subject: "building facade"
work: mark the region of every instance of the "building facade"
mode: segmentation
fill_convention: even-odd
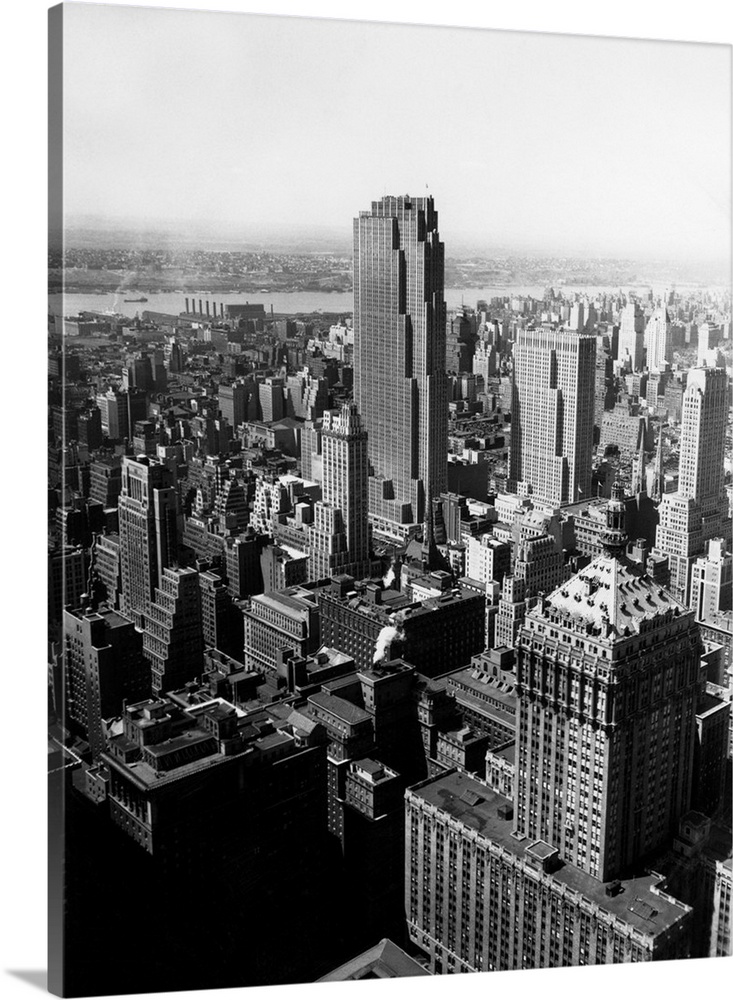
[[[590,496],[594,421],[596,338],[592,334],[571,330],[542,327],[518,330],[514,351],[514,375],[511,411],[512,429],[509,453],[509,479],[518,493],[530,493],[535,500],[557,506]]]
[[[439,495],[446,487],[447,463],[447,417],[445,364],[446,338],[446,309],[444,299],[444,248],[438,233],[438,217],[432,198],[388,197],[375,202],[354,221],[354,398],[369,435],[369,509],[374,529],[390,537],[403,539],[424,520],[427,497]]]
[[[325,579],[340,573],[345,573],[360,579],[368,575],[370,542],[368,511],[368,470],[367,435],[354,403],[343,404],[340,410],[328,410],[323,414],[322,437],[322,500],[316,503],[314,509],[314,523],[310,530],[310,578],[314,580]]]
[[[166,465],[153,463],[148,459],[135,459],[124,457],[122,468],[122,489],[118,504],[121,579],[122,587],[120,604],[122,613],[139,623],[148,610],[156,587],[161,585],[163,570],[173,564],[177,556],[178,524],[177,496],[171,472]]]
[[[659,508],[659,520],[654,551],[669,558],[670,589],[678,600],[689,605],[692,567],[695,557],[703,555],[706,542],[713,538],[729,538],[730,524],[723,484],[725,433],[729,402],[728,378],[724,368],[698,368],[690,371],[684,395],[680,441],[678,488],[675,492],[663,495]]]

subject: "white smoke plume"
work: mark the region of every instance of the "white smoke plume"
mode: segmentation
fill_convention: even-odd
[[[373,658],[373,663],[376,664],[387,658],[387,651],[392,642],[399,634],[397,629],[393,625],[389,625],[382,628],[377,638]]]
[[[395,574],[393,565],[390,566],[383,580],[383,585],[386,590],[391,586],[395,579]]]
[[[384,626],[381,630],[377,638],[372,663],[376,664],[384,660],[389,658],[390,647],[394,641],[404,639],[404,631],[399,627],[404,619],[404,615],[400,612],[398,612],[391,617],[392,624]]]

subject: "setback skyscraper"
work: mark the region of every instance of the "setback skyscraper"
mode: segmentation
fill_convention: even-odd
[[[142,624],[141,617],[147,613],[156,587],[161,585],[164,568],[173,564],[177,556],[177,496],[171,471],[164,464],[156,464],[145,458],[135,459],[124,457],[122,469],[122,492],[119,498],[120,561],[122,590],[120,603],[122,613],[133,620],[138,627]]]
[[[620,366],[635,372],[643,371],[644,363],[644,317],[640,306],[634,302],[630,302],[622,309],[618,340],[618,361]]]
[[[405,899],[410,938],[430,955],[432,972],[452,972],[642,961],[689,956],[692,908],[663,891],[662,877],[644,871],[644,859],[670,841],[690,804],[697,700],[702,688],[699,660],[702,644],[694,617],[625,556],[623,491],[617,483],[607,510],[604,554],[528,611],[517,638],[516,688],[517,696],[514,802],[459,772],[447,771],[406,791]]]
[[[607,509],[606,552],[527,613],[517,644],[517,780],[515,798],[517,832],[551,843],[567,861],[603,881],[627,874],[635,862],[667,842],[690,803],[696,700],[701,687],[699,662],[702,646],[694,616],[622,554],[625,548],[623,491],[617,483]]]
[[[645,332],[646,366],[650,371],[663,371],[670,360],[670,346],[669,342],[670,322],[666,306],[662,305],[654,311],[647,324]]]
[[[316,503],[314,513],[315,522],[310,531],[310,578],[316,580],[345,573],[359,579],[369,574],[369,531],[367,497],[368,460],[367,455],[367,436],[355,404],[349,403],[342,406],[340,410],[327,410],[323,417],[322,443],[323,463],[323,499]]]
[[[386,196],[354,220],[354,323],[355,353],[354,398],[369,435],[369,514],[375,531],[388,537],[403,539],[417,532],[424,520],[428,496],[436,497],[447,488],[447,406],[445,366],[446,310],[444,299],[444,247],[438,236],[438,217],[432,197]]]
[[[677,599],[688,605],[692,562],[698,556],[703,555],[706,541],[716,537],[730,538],[730,529],[723,483],[725,431],[729,402],[729,394],[726,370],[721,368],[698,368],[690,370],[683,398],[679,464],[679,481],[677,491],[663,496],[660,503],[655,552],[669,558],[670,588]]]
[[[530,493],[534,500],[554,506],[585,500],[590,496],[593,440],[596,347],[596,335],[572,330],[541,328],[518,330],[514,351],[514,367],[509,478],[518,493]]]

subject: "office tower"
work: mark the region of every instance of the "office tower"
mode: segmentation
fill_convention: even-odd
[[[103,433],[113,440],[120,440],[127,435],[127,412],[126,399],[124,393],[118,393],[110,389],[106,393],[97,395],[96,402],[101,414],[101,426]]]
[[[474,355],[472,361],[472,369],[474,374],[483,378],[483,391],[486,392],[489,383],[489,379],[497,375],[498,367],[498,362],[497,349],[487,340],[481,339],[477,342]]]
[[[284,382],[282,378],[276,377],[269,377],[259,384],[259,398],[262,417],[263,422],[271,422],[282,419],[285,415]]]
[[[630,301],[622,310],[618,338],[618,350],[617,359],[621,368],[633,372],[639,372],[643,370],[644,364],[644,316],[639,304]]]
[[[89,494],[90,498],[102,504],[105,508],[117,506],[118,498],[122,488],[121,458],[113,457],[97,459],[90,464],[90,489]]]
[[[168,373],[172,375],[181,373],[184,369],[184,356],[181,347],[174,337],[167,337],[164,349],[164,364],[166,365]]]
[[[438,236],[438,216],[432,198],[387,197],[375,202],[354,221],[354,398],[369,436],[369,509],[374,531],[402,541],[424,522],[427,496],[437,497],[446,487],[447,465],[447,414],[445,364],[444,248]]]
[[[139,421],[145,421],[148,416],[148,398],[145,390],[137,389],[131,389],[122,394],[123,400],[123,412],[120,417],[122,436],[130,439],[133,435],[135,424]]]
[[[258,419],[258,388],[254,379],[249,378],[231,385],[219,384],[218,389],[218,402],[221,415],[233,429],[245,422]]]
[[[665,492],[664,463],[664,424],[660,422],[658,429],[654,461],[651,477],[651,484],[650,495],[653,500],[657,501],[661,500]]]
[[[518,493],[530,493],[535,500],[554,506],[589,498],[591,491],[596,345],[595,335],[561,329],[519,329],[514,349],[514,373],[511,412],[512,418],[509,458],[509,477]]]
[[[62,544],[58,544],[50,548],[48,554],[48,618],[50,634],[62,624],[62,613],[66,607],[78,607],[82,595],[86,589],[88,573],[88,553],[83,547]]]
[[[478,337],[475,331],[474,317],[468,314],[464,308],[455,311],[451,311],[447,318],[446,333],[446,371],[458,373],[471,371],[474,354]]]
[[[631,494],[635,496],[642,493],[646,493],[647,487],[646,458],[643,443],[632,460]]]
[[[78,414],[76,436],[80,444],[85,446],[90,451],[96,450],[102,446],[103,440],[103,436],[101,424],[101,412],[99,408],[95,406]]]
[[[214,513],[218,520],[219,531],[223,534],[236,534],[244,530],[249,520],[249,513],[247,492],[242,482],[232,476],[223,482],[217,492],[214,507]]]
[[[154,600],[150,603],[146,614],[143,641],[144,652],[150,663],[152,674],[152,691],[157,695],[180,687],[199,676],[202,672],[204,643],[202,621],[200,586],[197,572],[193,569],[165,568],[162,572],[161,585],[155,589]]]
[[[695,559],[692,565],[690,595],[690,606],[698,621],[712,619],[721,611],[729,610],[731,606],[731,588],[733,581],[733,556],[726,549],[726,541],[722,538],[709,539],[706,545],[706,554]]]
[[[322,478],[322,417],[312,420],[307,420],[301,429],[301,460],[300,465],[301,475],[304,480],[314,482],[321,482]]]
[[[144,355],[141,357],[133,359],[127,367],[123,368],[122,375],[122,381],[123,389],[128,390],[133,388],[142,390],[146,392],[154,390],[154,379],[153,368],[150,356]]]
[[[86,609],[64,610],[64,668],[67,717],[89,743],[93,758],[97,758],[106,747],[103,721],[119,715],[126,700],[137,701],[150,694],[150,668],[143,655],[142,638],[131,621],[110,609]]]
[[[659,508],[659,521],[654,552],[669,557],[670,589],[677,599],[689,605],[691,568],[695,557],[703,554],[706,541],[718,537],[729,538],[730,527],[723,485],[723,466],[725,431],[729,401],[726,369],[699,368],[690,370],[683,399],[682,425],[680,437],[678,489],[674,492],[663,496]]]
[[[307,366],[287,378],[287,409],[288,415],[305,420],[314,420],[322,415],[329,402],[329,387],[326,379],[317,377],[311,374]]]
[[[705,364],[710,347],[710,324],[704,321],[698,328],[697,366],[701,367]]]
[[[314,593],[300,586],[292,586],[281,592],[265,593],[253,597],[249,609],[244,611],[244,663],[247,668],[261,671],[268,675],[275,675],[280,667],[284,671],[282,653],[287,650],[293,655],[304,657],[316,652],[321,644],[320,613]]]
[[[260,555],[265,539],[255,533],[253,529],[248,528],[244,535],[237,538],[227,537],[224,551],[227,588],[233,598],[240,599],[263,591]]]
[[[121,586],[120,551],[119,535],[114,531],[109,534],[100,534],[96,536],[92,549],[92,556],[93,570],[103,589],[103,599],[107,607],[115,609],[119,608]]]
[[[430,952],[433,971],[465,971],[648,960],[687,956],[690,948],[691,909],[662,891],[660,876],[642,875],[645,859],[670,842],[691,801],[696,710],[702,687],[699,670],[700,636],[692,615],[622,555],[626,544],[622,491],[617,484],[607,511],[606,552],[527,612],[518,636],[516,667],[516,770],[513,802],[460,774],[451,772],[413,787],[406,795],[406,907],[412,941]]]
[[[513,576],[505,576],[499,601],[495,624],[495,647],[505,647],[513,650],[521,627],[524,621],[527,606],[525,584],[524,580]]]
[[[327,785],[329,830],[344,846],[346,781],[351,761],[365,758],[375,750],[374,730],[372,716],[363,708],[329,691],[318,691],[308,697],[308,715],[325,730],[327,738]]]
[[[514,546],[512,572],[514,577],[524,582],[526,600],[532,598],[541,592],[547,593],[557,587],[569,574],[569,570],[565,563],[560,533],[553,532],[551,524],[534,519],[536,512],[532,511],[513,527]]]
[[[241,658],[243,645],[243,626],[241,612],[234,606],[232,598],[226,588],[223,577],[218,573],[211,571],[204,571],[199,574],[199,584],[201,603],[201,615],[204,649],[216,649],[231,656]]]
[[[646,366],[649,371],[663,371],[671,358],[670,344],[669,340],[670,334],[670,319],[665,305],[657,308],[652,314],[646,326],[644,337],[646,353]]]
[[[445,679],[447,693],[454,699],[460,718],[476,732],[488,737],[488,747],[492,749],[504,747],[509,743],[513,744],[516,725],[516,698],[514,668],[514,648],[499,647],[486,650],[472,658],[470,665],[447,675]],[[448,766],[456,765],[455,758]]]
[[[293,548],[289,545],[280,545],[274,542],[269,541],[261,549],[259,558],[262,582],[262,593],[269,593],[283,590],[296,585],[307,583],[311,575],[309,571],[309,556],[307,551]]]
[[[696,740],[694,759],[691,808],[709,817],[714,817],[724,795],[727,766],[727,751],[729,739],[731,702],[710,694],[706,690],[699,699],[695,718]]]
[[[598,333],[596,339],[595,395],[594,426],[600,432],[605,411],[611,408],[615,404],[616,393],[613,375],[613,363],[611,355],[611,348],[610,337],[606,334]]]
[[[688,957],[694,911],[664,892],[664,880],[653,874],[642,874],[621,884],[605,886],[570,864],[562,865],[556,849],[541,841],[516,835],[511,802],[484,783],[454,769],[414,785],[405,792],[405,910],[410,941],[428,955],[430,971],[435,974],[648,961]]]
[[[490,533],[485,533],[477,537],[466,537],[466,561],[465,574],[468,578],[485,584],[493,580],[501,583],[510,570],[511,553],[509,544],[498,540]]]
[[[167,388],[168,384],[167,378],[168,374],[165,362],[166,362],[164,349],[157,348],[153,350],[150,360],[153,377],[153,386],[156,392],[165,392]]]
[[[174,563],[177,557],[177,496],[171,471],[164,465],[152,463],[148,458],[134,459],[125,456],[122,467],[122,490],[118,503],[122,591],[120,611],[140,624],[140,616],[147,613],[156,586],[161,585],[163,570]]]
[[[355,404],[347,403],[338,410],[329,410],[324,413],[322,426],[323,498],[314,505],[314,523],[310,528],[310,578],[314,580],[325,579],[340,573],[346,573],[358,579],[368,576],[370,565],[369,553],[370,539],[368,516],[368,476],[367,435]]]
[[[516,674],[518,693],[516,827],[520,834],[552,844],[564,859],[602,881],[615,878],[666,842],[690,804],[696,704],[700,691],[699,658],[702,646],[694,616],[622,555],[625,547],[623,492],[617,483],[607,509],[606,552],[548,597],[542,599],[527,613],[518,637]]]

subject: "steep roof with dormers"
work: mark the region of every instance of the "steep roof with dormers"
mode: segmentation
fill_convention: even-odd
[[[567,621],[585,631],[587,626],[599,629],[605,634],[628,635],[640,632],[642,625],[671,612],[675,616],[687,613],[688,609],[677,601],[637,565],[604,553],[541,601],[533,611],[541,614],[544,609],[558,611]]]

